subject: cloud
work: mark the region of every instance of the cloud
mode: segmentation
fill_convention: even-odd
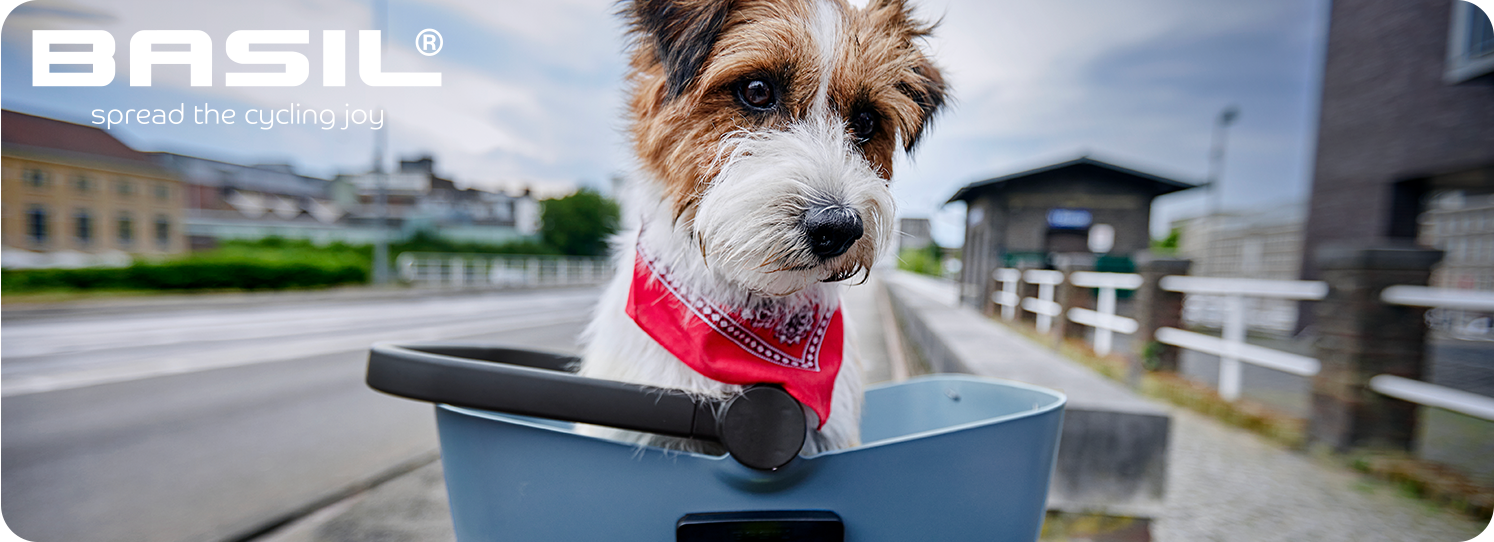
[[[1210,129],[1221,107],[1238,103],[1245,111],[1231,135],[1230,156],[1225,174],[1227,202],[1245,205],[1267,198],[1295,197],[1305,192],[1319,58],[1315,49],[1323,27],[1323,2],[1274,1],[1248,2],[1165,0],[1070,0],[1040,3],[1015,1],[930,3],[923,11],[943,17],[930,44],[954,89],[956,101],[930,135],[920,156],[899,171],[896,191],[904,216],[934,216],[938,241],[958,245],[963,237],[963,213],[938,210],[955,188],[977,180],[1039,166],[1091,152],[1130,166],[1187,181],[1206,178]],[[1167,217],[1199,206],[1197,196],[1179,196],[1156,216],[1163,225]]]
[[[195,0],[36,0],[6,19],[4,39],[4,102],[87,122],[87,109],[208,100],[229,107],[285,107],[290,103],[329,109],[385,107],[390,115],[388,160],[428,153],[437,157],[437,169],[466,185],[498,187],[527,181],[555,187],[583,183],[606,188],[608,177],[633,167],[621,121],[625,37],[612,0],[491,1],[475,0],[391,0],[386,71],[441,71],[443,88],[368,88],[357,81],[355,30],[373,28],[374,20],[366,0],[262,0],[258,2],[202,2]],[[962,212],[942,204],[962,184],[1092,152],[1133,167],[1190,181],[1205,178],[1211,124],[1222,106],[1238,103],[1244,114],[1232,130],[1224,183],[1227,204],[1243,205],[1304,195],[1310,166],[1326,0],[1048,0],[930,0],[916,3],[919,15],[943,21],[927,43],[952,86],[955,100],[933,127],[916,158],[898,161],[895,190],[903,216],[933,216],[939,242],[957,245],[962,239]],[[120,62],[127,61],[127,37],[140,28],[195,28],[214,36],[218,87],[187,87],[182,67],[157,67],[157,87],[128,87],[125,68],[110,88],[57,90],[29,88],[29,28],[107,28],[121,44]],[[318,175],[366,170],[372,162],[374,138],[368,131],[324,132],[312,127],[278,127],[273,130],[129,126],[118,135],[145,150],[188,149],[207,156],[244,161],[288,161]],[[312,82],[290,89],[222,87],[220,74],[232,67],[220,45],[234,29],[313,29],[313,42],[301,49],[312,61]],[[349,86],[341,88],[320,87],[320,29],[349,29]],[[1185,195],[1158,200],[1157,223],[1200,208],[1202,197]],[[413,52],[413,36],[425,27],[441,31],[446,43],[441,54],[429,58]]]
[[[87,110],[134,96],[137,108],[203,102],[232,107],[327,109],[387,109],[390,137],[388,159],[425,153],[436,155],[440,169],[470,185],[511,185],[514,178],[553,183],[590,179],[599,183],[613,170],[621,141],[615,126],[619,73],[616,37],[605,3],[512,3],[439,2],[425,5],[393,3],[384,71],[439,71],[444,75],[441,88],[373,88],[362,85],[357,76],[357,30],[374,27],[367,2],[343,0],[275,2],[272,10],[260,3],[205,3],[164,0],[145,2],[59,1],[35,1],[6,22],[6,49],[29,49],[28,29],[35,28],[99,28],[115,35],[120,69],[112,86],[74,94],[71,105],[48,99],[49,89],[29,88],[29,62],[12,62],[5,68],[6,103],[37,104],[48,110],[66,110],[71,120],[87,120]],[[340,133],[295,126],[278,126],[268,132],[208,130],[215,137],[228,137],[205,144],[202,130],[179,127],[125,127],[122,136],[153,148],[219,147],[219,153],[274,155],[321,175],[368,169],[373,152],[373,135],[352,130]],[[299,51],[311,59],[311,80],[298,87],[223,87],[222,72],[255,70],[229,62],[222,46],[228,34],[241,29],[313,29],[310,45],[276,48]],[[214,38],[215,87],[187,87],[185,67],[157,66],[153,88],[128,87],[128,39],[137,30],[164,28],[201,29]],[[321,29],[348,30],[347,87],[321,87]],[[447,46],[441,55],[425,58],[403,43],[433,18],[445,22]],[[512,45],[486,51],[459,50],[464,45],[491,45],[490,36],[502,36]],[[29,54],[7,57],[29,60]]]

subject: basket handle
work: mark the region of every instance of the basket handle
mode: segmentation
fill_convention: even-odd
[[[398,345],[378,342],[370,350],[366,382],[373,389],[401,397],[434,403],[718,442],[740,463],[759,470],[775,470],[791,462],[803,445],[807,424],[800,403],[780,388],[769,385],[753,385],[725,400],[696,399],[681,391],[577,376],[568,370],[580,360],[565,355],[489,345],[461,344]]]

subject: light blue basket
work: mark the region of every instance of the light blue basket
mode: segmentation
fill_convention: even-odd
[[[930,376],[867,390],[863,418],[863,446],[800,458],[774,473],[747,468],[730,458],[664,450],[577,434],[572,424],[441,405],[436,407],[445,476],[458,541],[675,541],[677,521],[687,514],[776,510],[818,510],[834,512],[843,520],[846,541],[948,541],[967,540],[1033,542],[1039,537],[1066,399],[1061,393],[1013,382],[962,376]]]

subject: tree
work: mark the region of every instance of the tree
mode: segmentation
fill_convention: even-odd
[[[541,237],[544,242],[567,255],[597,256],[606,254],[608,238],[619,229],[620,209],[617,203],[590,188],[583,188],[574,194],[563,198],[541,201]]]
[[[1155,253],[1169,255],[1176,254],[1179,248],[1180,238],[1182,231],[1179,227],[1175,227],[1170,230],[1168,237],[1161,239],[1153,239],[1151,248]]]

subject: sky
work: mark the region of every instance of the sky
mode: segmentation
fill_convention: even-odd
[[[235,125],[118,125],[109,131],[137,150],[175,152],[239,163],[290,163],[304,174],[325,177],[372,168],[378,132],[365,125],[341,128],[345,110],[386,110],[384,164],[430,154],[439,173],[464,186],[494,189],[534,188],[542,194],[560,194],[582,185],[611,191],[610,179],[633,170],[622,117],[625,36],[611,0],[486,1],[482,0],[385,0],[390,30],[383,62],[385,72],[441,72],[442,87],[370,87],[359,82],[357,31],[378,28],[370,0],[258,0],[254,2],[203,2],[195,0],[34,0],[11,11],[0,35],[0,102],[9,109],[87,124],[94,110],[212,107],[240,112]],[[1310,181],[1328,0],[913,0],[918,15],[941,23],[925,44],[946,76],[954,97],[914,155],[895,166],[894,191],[901,216],[932,218],[936,240],[948,247],[963,243],[964,208],[946,199],[965,184],[1086,155],[1181,181],[1202,182],[1208,177],[1210,137],[1220,110],[1233,104],[1241,113],[1229,133],[1221,195],[1224,209],[1252,209],[1305,200]],[[116,42],[117,75],[106,87],[31,87],[31,29],[107,30]],[[297,87],[227,87],[224,73],[266,71],[229,61],[224,43],[234,30],[311,30],[311,44],[273,47],[302,52],[310,61],[310,80]],[[189,86],[186,66],[157,66],[152,87],[129,85],[129,40],[137,30],[204,30],[213,40],[213,86]],[[264,127],[243,122],[249,111],[292,107],[332,111],[339,124],[329,131],[313,124]],[[321,30],[347,30],[347,87],[322,87]],[[1170,221],[1204,212],[1205,191],[1195,190],[1157,199],[1152,232],[1161,237]],[[416,35],[427,28],[441,32],[444,47],[432,57],[415,50]]]

